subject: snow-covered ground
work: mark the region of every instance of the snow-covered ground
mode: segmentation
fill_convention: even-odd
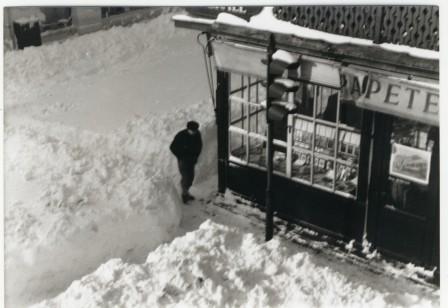
[[[81,277],[112,257],[120,257],[132,261],[143,261],[147,253],[161,243],[173,239],[182,215],[180,201],[175,190],[178,182],[175,162],[169,154],[168,145],[175,132],[185,126],[186,119],[191,116],[203,125],[206,148],[199,169],[213,173],[215,147],[209,139],[214,138],[212,108],[208,100],[208,92],[201,51],[195,40],[195,33],[175,30],[167,15],[147,23],[140,23],[127,28],[115,28],[40,47],[5,53],[5,239],[6,295],[8,306],[13,307],[38,300],[61,291],[74,279]]]
[[[181,205],[177,191],[178,178],[175,161],[167,148],[172,137],[190,118],[200,122],[205,147],[198,166],[194,194],[207,200],[212,199],[216,186],[216,134],[201,50],[196,41],[197,33],[176,29],[167,14],[152,21],[125,28],[118,27],[44,46],[5,53],[5,254],[7,307],[19,307],[40,302],[39,307],[162,307],[169,306],[216,307],[317,306],[334,307],[343,305],[380,307],[439,306],[438,290],[414,284],[404,279],[378,275],[352,265],[323,256],[278,237],[268,243],[262,242],[263,228],[252,220],[208,203],[197,202],[190,206]]]

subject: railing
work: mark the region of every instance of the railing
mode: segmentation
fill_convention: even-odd
[[[372,40],[376,43],[389,43],[405,45],[426,49],[439,50],[439,10],[438,6],[388,6],[358,5],[348,6],[279,6],[274,8],[274,13],[278,19],[288,21],[294,24],[318,30],[341,35],[368,39]]]

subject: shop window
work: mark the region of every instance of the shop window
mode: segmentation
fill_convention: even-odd
[[[239,75],[234,74],[231,79],[231,95],[229,99],[230,106],[229,111],[230,124],[229,129],[229,160],[241,164],[248,164],[256,167],[265,168],[266,164],[266,135],[267,129],[265,108],[262,103],[265,99],[265,90],[261,85],[261,81],[249,76]]]
[[[290,115],[283,121],[273,123],[273,171],[278,175],[292,178],[293,180],[351,198],[357,198],[358,170],[360,146],[361,111],[354,106],[346,106],[340,102],[338,90],[310,84],[302,83],[294,96],[294,102],[297,107],[297,113]],[[229,133],[230,137],[229,152],[230,161],[255,167],[266,168],[266,153],[267,133],[266,114],[264,105],[265,91],[260,82],[247,76],[240,76],[232,75],[230,103],[230,120]]]
[[[344,196],[355,198],[357,193],[358,169],[360,150],[360,112],[354,105],[348,108],[339,101],[339,92],[334,89],[308,84],[302,84],[295,96],[295,102],[298,107],[298,113],[292,116],[292,126],[291,177],[296,180],[322,189],[331,191]],[[359,119],[351,119],[345,112],[349,112],[351,117],[356,115]]]
[[[388,179],[387,190],[386,206],[420,216],[424,216],[425,210],[425,206],[429,199],[429,175],[431,163],[431,158],[435,140],[435,133],[431,126],[403,119],[394,119],[391,137],[391,153],[389,170],[390,174]]]

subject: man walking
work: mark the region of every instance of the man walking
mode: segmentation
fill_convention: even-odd
[[[199,124],[194,121],[189,121],[187,124],[187,128],[177,133],[170,146],[170,150],[177,157],[179,171],[181,176],[182,201],[186,203],[191,200],[195,198],[189,193],[189,189],[192,185],[194,178],[195,165],[202,149],[202,139],[199,130]]]

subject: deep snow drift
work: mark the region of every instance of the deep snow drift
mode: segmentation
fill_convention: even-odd
[[[366,273],[348,275],[337,266],[323,266],[320,259],[308,252],[289,248],[287,243],[276,238],[266,243],[254,234],[241,232],[239,228],[230,227],[207,220],[200,228],[159,247],[148,255],[145,264],[130,264],[118,259],[113,259],[102,265],[94,272],[73,283],[66,291],[54,299],[45,301],[34,307],[212,307],[432,307],[437,301],[437,296],[420,297],[409,293],[417,290],[402,281],[387,280],[379,276],[372,278]]]
[[[200,50],[195,41],[195,34],[182,31],[174,31],[169,14],[146,23],[136,24],[127,28],[115,28],[36,48],[5,53],[5,240],[6,298],[8,307],[16,307],[54,295],[66,288],[72,280],[82,277],[110,258],[119,257],[129,261],[142,262],[150,250],[175,236],[181,217],[181,205],[176,191],[178,180],[175,162],[168,150],[168,145],[176,131],[184,127],[187,118],[191,115],[202,124],[203,137],[206,145],[197,171],[201,177],[214,173],[216,147],[211,140],[215,137],[211,104],[207,100],[208,94],[203,71],[197,69],[202,63]],[[188,73],[194,67],[196,74]]]

